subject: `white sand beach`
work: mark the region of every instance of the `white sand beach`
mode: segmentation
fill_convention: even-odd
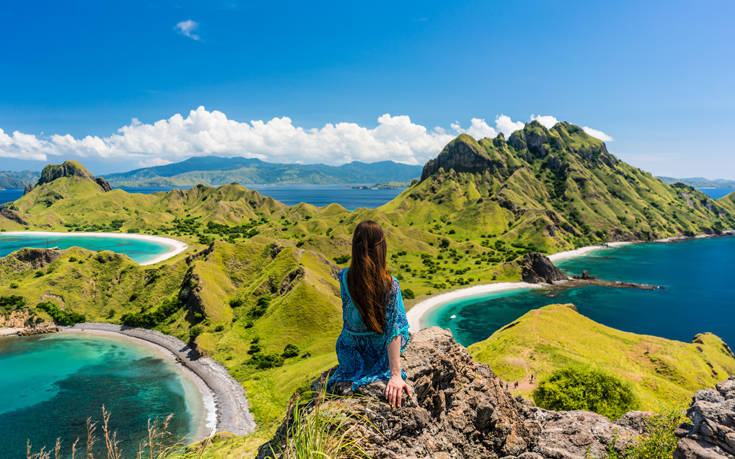
[[[422,323],[424,316],[430,311],[437,307],[460,299],[517,289],[531,289],[544,287],[547,284],[534,284],[523,282],[502,282],[491,284],[479,285],[456,290],[427,298],[413,306],[407,313],[410,332],[416,332],[424,327]],[[574,250],[560,252],[547,256],[552,262],[556,262],[586,255],[597,250],[619,247],[635,243],[636,242],[611,242],[603,245],[598,245],[582,247]]]
[[[444,304],[460,299],[500,292],[509,290],[541,288],[544,285],[521,282],[501,282],[498,283],[474,286],[453,291],[434,296],[424,300],[413,306],[407,313],[407,317],[409,324],[409,328],[411,332],[416,332],[423,328],[422,321],[423,317],[431,310]]]
[[[141,234],[117,233],[78,232],[57,232],[35,231],[15,231],[13,232],[3,232],[4,235],[17,236],[30,235],[37,236],[70,237],[76,237],[80,236],[87,237],[101,237],[131,239],[145,240],[162,244],[170,247],[170,250],[163,254],[157,256],[139,264],[142,265],[151,265],[163,261],[176,255],[184,251],[188,248],[187,244],[181,241],[165,237]]]

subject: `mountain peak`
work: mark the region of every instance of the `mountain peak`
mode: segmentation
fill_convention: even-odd
[[[93,181],[98,184],[102,191],[110,191],[110,186],[105,179],[96,177],[77,161],[69,160],[57,165],[51,164],[45,166],[37,183],[36,186],[42,185],[63,177],[82,177]]]

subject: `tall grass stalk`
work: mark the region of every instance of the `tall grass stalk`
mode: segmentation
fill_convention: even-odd
[[[359,429],[359,425],[375,428],[369,420],[354,410],[339,402],[339,397],[326,394],[326,383],[320,392],[313,393],[312,402],[300,404],[298,395],[291,399],[288,410],[290,423],[287,433],[285,444],[282,448],[281,457],[287,459],[309,459],[368,458],[369,456],[363,447],[366,441]],[[310,406],[313,408],[310,412],[305,409]]]
[[[146,437],[138,446],[136,454],[137,459],[158,459],[177,455],[182,452],[183,441],[173,442],[172,435],[169,430],[170,422],[173,416],[171,413],[160,424],[158,419],[148,420]],[[102,414],[101,429],[103,446],[96,451],[95,446],[98,442],[97,430],[98,424],[88,417],[86,421],[86,444],[84,459],[123,459],[123,452],[120,442],[117,437],[117,432],[112,430],[110,421],[111,413],[102,405]],[[27,439],[26,455],[27,459],[61,459],[62,450],[61,445],[61,439],[57,438],[53,450],[48,450],[43,445],[39,451],[34,453],[31,442]],[[79,437],[72,443],[70,453],[71,459],[76,459],[78,449]]]

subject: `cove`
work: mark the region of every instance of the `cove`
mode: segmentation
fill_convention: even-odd
[[[485,339],[498,329],[510,323],[531,309],[558,303],[573,303],[581,314],[610,327],[636,333],[653,335],[688,342],[699,332],[712,332],[730,344],[735,344],[735,283],[731,280],[735,269],[735,236],[707,239],[692,239],[669,243],[637,244],[596,251],[584,256],[559,262],[558,266],[567,273],[578,274],[585,270],[602,279],[654,284],[665,286],[664,290],[623,289],[592,286],[563,290],[526,290],[476,297],[448,303],[429,311],[423,321],[425,326],[437,326],[450,329],[458,342],[466,346]]]
[[[18,232],[0,233],[0,258],[25,247],[38,248],[54,248],[65,249],[76,246],[92,251],[107,250],[127,255],[135,262],[141,264],[151,264],[163,260],[183,251],[187,246],[182,242],[166,238],[143,235],[109,234],[105,233],[59,233],[31,232]]]
[[[101,421],[101,405],[111,412],[111,427],[116,431],[126,457],[134,457],[139,443],[144,437],[148,419],[163,418],[173,413],[170,429],[175,439],[192,439],[204,421],[203,401],[197,388],[189,379],[180,373],[174,363],[147,346],[115,337],[66,333],[36,337],[0,337],[0,448],[5,458],[25,458],[26,439],[30,439],[36,452],[42,446],[53,447],[57,437],[62,439],[62,451],[69,455],[72,443],[78,436],[82,445],[86,437],[86,418]],[[102,434],[99,425],[96,433]]]

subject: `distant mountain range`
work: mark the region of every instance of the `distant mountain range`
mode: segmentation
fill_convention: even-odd
[[[321,164],[290,164],[270,163],[255,159],[239,157],[230,158],[207,156],[191,158],[181,162],[160,166],[137,169],[132,171],[105,175],[104,178],[113,186],[191,186],[199,184],[217,186],[236,182],[243,185],[254,184],[317,184],[360,183],[371,184],[389,182],[408,182],[421,175],[422,166],[407,165],[389,161],[371,163],[353,162],[338,166],[332,166]]]
[[[38,180],[41,175],[37,172],[25,170],[27,171],[0,171],[0,189],[20,189],[25,188],[26,185],[34,185]]]
[[[695,187],[720,188],[735,188],[735,180],[719,179],[712,180],[701,177],[679,178],[675,178],[663,176],[658,176],[658,178],[667,184],[682,183]]]

